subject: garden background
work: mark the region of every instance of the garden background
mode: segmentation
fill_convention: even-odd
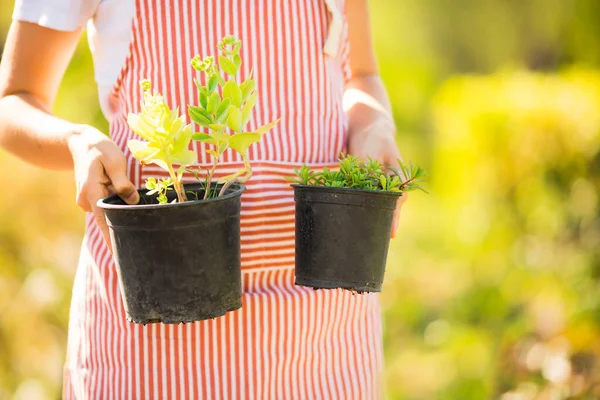
[[[600,399],[600,106],[600,2],[593,0],[373,0],[372,15],[382,75],[391,95],[398,128],[398,142],[405,158],[418,161],[430,172],[430,194],[412,194],[403,211],[398,239],[392,242],[383,299],[385,317],[386,385],[390,400],[448,399],[455,400]],[[76,206],[71,173],[46,172],[27,166],[0,150],[0,166],[4,190],[0,195],[0,399],[38,400],[59,398],[70,294],[83,228],[83,214]],[[84,37],[65,78],[55,110],[58,115],[107,130],[98,106],[90,56]],[[4,43],[13,5],[11,0],[0,2],[0,43]]]

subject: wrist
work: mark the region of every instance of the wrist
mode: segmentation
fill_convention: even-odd
[[[343,107],[348,117],[350,135],[364,135],[374,131],[383,132],[387,135],[394,137],[396,130],[389,100],[383,83],[378,75],[361,75],[353,77],[347,86],[344,94]]]
[[[348,135],[353,138],[379,137],[380,138],[395,138],[396,134],[396,128],[395,123],[391,115],[371,111],[369,112],[363,112],[349,113]]]
[[[96,144],[101,141],[108,139],[104,134],[92,126],[81,124],[73,125],[73,128],[67,136],[67,144],[70,152],[74,160],[82,152],[86,153]]]

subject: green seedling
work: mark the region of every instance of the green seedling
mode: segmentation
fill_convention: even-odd
[[[166,202],[166,192],[171,184],[177,195],[177,201],[183,202],[187,200],[182,181],[182,177],[186,167],[196,162],[196,154],[188,148],[193,134],[191,124],[186,125],[184,116],[180,115],[178,109],[171,110],[164,102],[163,96],[156,91],[152,91],[152,86],[150,80],[143,80],[140,84],[144,91],[144,98],[141,105],[141,112],[136,114],[130,113],[127,119],[128,124],[133,131],[144,140],[128,140],[128,147],[134,156],[142,165],[154,163],[169,172],[170,179],[158,182],[153,178],[149,178],[146,182],[146,186],[152,191],[159,194],[159,203]],[[176,172],[174,164],[178,165]]]
[[[213,57],[206,57],[202,59],[198,56],[192,58],[191,64],[194,69],[204,74],[205,85],[195,80],[198,91],[198,105],[188,105],[188,113],[192,121],[202,128],[203,132],[197,132],[192,135],[192,139],[212,145],[207,151],[212,157],[213,164],[207,173],[206,182],[205,199],[210,196],[213,177],[223,153],[229,148],[239,153],[245,166],[234,173],[218,180],[217,183],[223,185],[218,195],[224,194],[228,187],[234,183],[243,183],[248,181],[252,175],[252,171],[248,156],[248,148],[253,144],[259,142],[263,135],[273,128],[280,120],[276,120],[250,132],[245,130],[258,99],[258,94],[256,90],[256,83],[252,76],[252,71],[241,84],[237,79],[242,63],[240,52],[242,42],[234,36],[227,36],[218,43],[219,54],[216,63]]]
[[[148,190],[147,195],[151,195],[158,194],[157,199],[160,204],[168,204],[167,192],[173,190],[172,186],[174,182],[171,178],[164,178],[158,181],[152,177],[146,180],[146,187]],[[175,198],[173,202],[177,201]]]
[[[332,170],[326,168],[321,172],[314,172],[305,164],[299,169],[295,169],[296,177],[289,180],[302,185],[321,186],[367,190],[395,192],[405,192],[419,190],[428,193],[422,186],[426,173],[419,165],[411,163],[407,165],[398,160],[400,171],[393,168],[383,166],[379,161],[370,159],[366,163],[357,157],[349,155],[343,155],[339,160],[339,170]],[[386,172],[388,169],[391,173]]]

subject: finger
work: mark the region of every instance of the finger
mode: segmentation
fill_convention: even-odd
[[[386,148],[385,155],[383,161],[386,167],[390,167],[399,170],[402,158],[399,151],[395,141],[389,144]]]
[[[395,212],[394,210],[394,213],[392,225],[391,237],[393,240],[396,236],[399,222],[399,215],[400,211],[397,205]]]
[[[93,210],[92,209],[87,198],[87,196],[83,190],[78,188],[76,198],[76,203],[83,211],[87,212],[91,212]]]
[[[116,191],[115,188],[111,185],[113,184],[110,184],[106,185],[108,196],[112,196],[118,193]]]
[[[104,211],[95,204],[92,207],[92,211],[96,222],[100,229],[104,240],[109,250],[112,255],[112,244],[111,244],[109,228],[105,216]]]
[[[104,212],[101,208],[97,206],[98,200],[104,197],[108,194],[106,189],[102,184],[97,184],[88,190],[88,201],[97,224],[100,229],[105,242],[112,254],[112,246],[111,246],[109,230],[106,220]]]
[[[396,237],[398,228],[399,226],[399,222],[402,206],[406,200],[406,193],[404,193],[397,201],[396,209],[395,209],[393,218],[392,227],[391,238],[393,239]]]
[[[123,161],[107,162],[104,165],[105,171],[108,176],[115,191],[126,203],[131,205],[138,204],[140,199],[137,189],[129,179],[126,174],[126,169],[124,159]]]

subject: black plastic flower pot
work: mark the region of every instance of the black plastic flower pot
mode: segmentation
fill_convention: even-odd
[[[320,289],[331,289],[340,288],[360,292],[380,292],[384,278],[386,262],[395,207],[400,193],[315,186],[291,185],[294,187],[296,207],[295,284]]]
[[[184,184],[188,199],[194,200],[183,203],[158,205],[155,196],[147,196],[147,190],[140,190],[140,205],[126,205],[117,195],[101,199],[98,204],[105,212],[110,234],[120,287],[128,320],[137,323],[183,323],[216,318],[241,307],[240,222],[241,196],[245,189],[243,185],[233,184],[221,198],[195,201],[195,193],[201,200],[205,192],[200,184]],[[169,202],[175,198],[175,191],[169,191]]]

